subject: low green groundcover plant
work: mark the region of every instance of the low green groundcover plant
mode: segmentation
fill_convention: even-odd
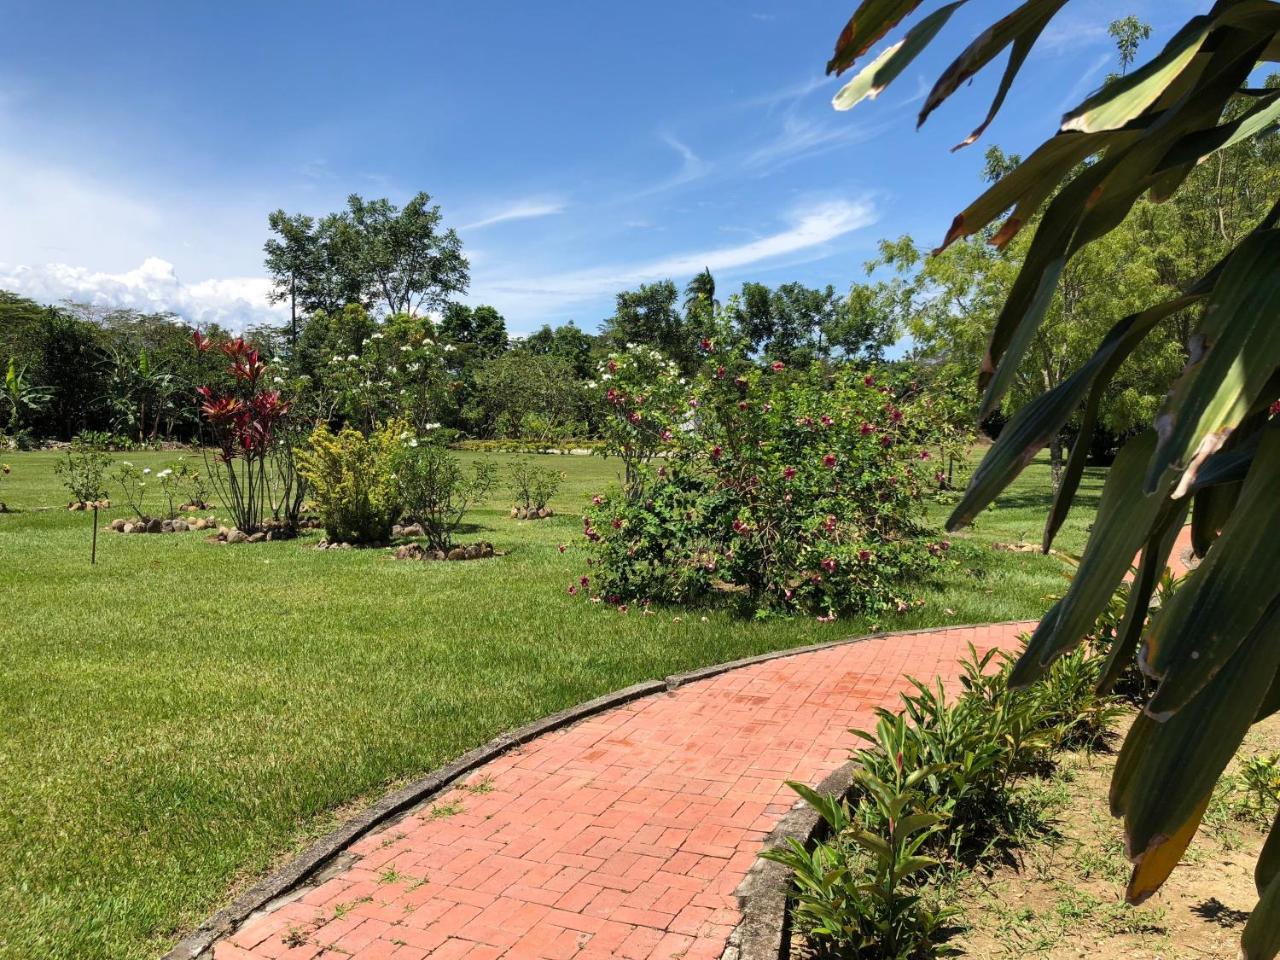
[[[704,339],[705,367],[690,385],[662,367],[658,382],[632,357],[610,358],[601,377],[602,400],[612,411],[614,442],[626,461],[628,484],[621,490],[596,495],[584,519],[584,533],[591,545],[593,574],[569,589],[618,604],[649,601],[700,602],[717,596],[735,598],[744,610],[759,616],[806,611],[823,617],[908,609],[912,587],[941,566],[950,543],[933,535],[924,519],[924,494],[940,480],[934,459],[946,429],[913,383],[904,377],[821,365],[793,370],[778,362],[762,366]],[[642,464],[626,452],[645,451]]]

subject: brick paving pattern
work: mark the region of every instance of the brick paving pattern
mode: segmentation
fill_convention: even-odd
[[[795,802],[787,778],[815,784],[843,764],[853,743],[849,728],[871,725],[876,706],[895,704],[908,676],[953,678],[968,646],[1012,648],[1024,626],[997,625],[874,639],[752,665],[610,710],[503,755],[468,777],[466,782],[396,823],[375,831],[351,847],[354,863],[290,902],[252,918],[214,949],[215,960],[350,957],[356,960],[636,958],[719,959],[740,916],[735,892],[756,859],[763,841]]]

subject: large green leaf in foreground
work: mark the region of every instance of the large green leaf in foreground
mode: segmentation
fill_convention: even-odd
[[[1028,682],[1086,632],[1137,553],[1142,558],[1101,687],[1112,685],[1137,653],[1142,667],[1160,682],[1127,738],[1112,784],[1112,811],[1123,817],[1134,870],[1128,898],[1137,903],[1159,888],[1190,845],[1217,780],[1252,723],[1280,709],[1280,429],[1274,410],[1280,385],[1280,202],[1271,211],[1207,276],[1179,296],[1125,318],[1062,385],[1015,411],[951,517],[951,527],[966,524],[1001,494],[1030,460],[1077,415],[1083,428],[1046,525],[1046,550],[1076,495],[1101,397],[1124,361],[1165,318],[1182,311],[1201,309],[1184,372],[1173,384],[1153,428],[1128,443],[1110,472],[1092,535],[1070,591],[1044,619],[1013,675],[1016,682]],[[976,234],[1008,216],[990,240],[1002,246],[1030,222],[1039,225],[996,326],[979,376],[985,415],[999,408],[1071,260],[1081,249],[1121,224],[1143,192],[1162,200],[1177,193],[1194,167],[1218,151],[1273,132],[1280,121],[1280,94],[1247,86],[1258,65],[1280,59],[1280,4],[1271,0],[1224,0],[1207,4],[1151,60],[1087,97],[1063,118],[1057,132],[957,216],[942,246]],[[921,123],[961,84],[1009,50],[992,109],[962,146],[985,131],[1025,58],[1064,0],[1025,0],[970,42],[943,73],[923,105]],[[1257,866],[1259,901],[1242,937],[1247,958],[1273,958],[1280,952],[1280,817]],[[879,92],[941,34],[954,9],[948,5],[926,11],[910,34],[856,81],[844,107]],[[830,66],[844,71],[921,4],[865,0],[853,15]],[[1145,628],[1153,592],[1190,510],[1194,548],[1204,561]]]

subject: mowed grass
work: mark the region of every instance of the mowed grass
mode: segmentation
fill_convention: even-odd
[[[566,587],[586,569],[577,514],[591,493],[614,481],[615,462],[569,456],[555,461],[568,475],[554,520],[529,523],[508,519],[505,489],[475,514],[464,540],[489,539],[507,556],[466,563],[396,563],[385,550],[314,551],[315,539],[232,547],[210,544],[198,533],[152,536],[100,533],[97,567],[88,565],[90,516],[66,511],[50,453],[11,454],[12,475],[0,482],[0,498],[15,510],[0,521],[0,958],[140,958],[156,956],[239,889],[360,805],[516,725],[634,682],[744,656],[868,632],[1039,616],[1063,581],[1058,559],[990,550],[989,543],[1037,539],[1048,499],[1048,467],[1037,461],[1007,497],[1006,509],[986,514],[953,553],[960,561],[937,583],[918,585],[925,605],[877,622],[743,621],[723,612],[667,610],[626,614],[567,595]],[[1093,471],[1062,539],[1067,550],[1081,547],[1101,481]],[[173,455],[132,453],[118,457],[158,468]]]

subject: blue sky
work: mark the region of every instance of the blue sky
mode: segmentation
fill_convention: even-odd
[[[725,294],[745,280],[849,286],[881,238],[909,232],[932,245],[976,190],[985,144],[1025,151],[1051,132],[1059,115],[1098,83],[1115,62],[1105,23],[1132,11],[1157,28],[1147,53],[1202,4],[1185,0],[1073,0],[1054,21],[998,120],[979,144],[953,155],[947,151],[982,118],[1002,62],[958,94],[916,133],[914,117],[927,86],[976,32],[1015,3],[981,0],[960,11],[932,49],[877,101],[839,115],[828,104],[841,83],[821,73],[853,2],[689,0],[635,5],[563,0],[542,3],[334,2],[327,0],[205,3],[0,1],[0,286],[44,300],[77,299],[178,311],[194,321],[240,325],[267,319],[261,251],[269,209],[320,214],[338,208],[350,191],[402,201],[426,189],[460,233],[473,266],[470,301],[496,304],[517,334],[572,319],[588,330],[608,315],[616,290],[668,276],[680,283],[708,264]]]

